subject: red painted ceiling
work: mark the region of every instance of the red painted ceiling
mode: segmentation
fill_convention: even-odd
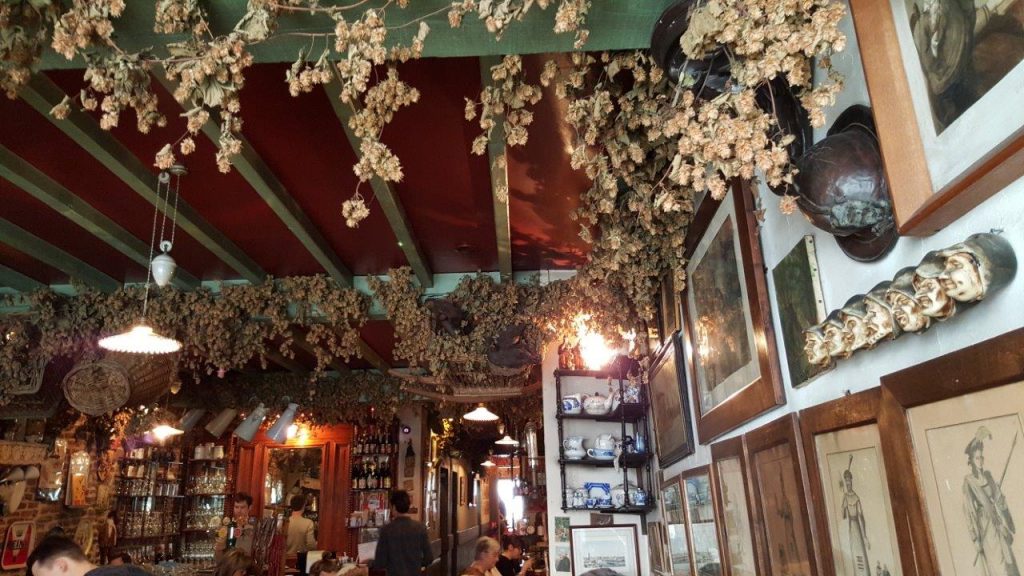
[[[478,122],[463,119],[465,98],[478,99],[481,87],[479,59],[473,58],[415,60],[400,66],[400,77],[421,91],[420,102],[398,112],[381,137],[401,159],[405,179],[392,185],[406,212],[408,223],[433,273],[494,271],[498,264],[488,157],[471,154],[471,142],[480,132]],[[244,136],[339,258],[355,274],[379,274],[408,262],[378,202],[370,202],[371,215],[354,230],[345,226],[340,206],[358,186],[352,167],[357,159],[333,110],[327,92],[320,88],[292,99],[284,81],[287,65],[267,64],[249,68],[241,98]],[[528,144],[508,150],[513,266],[515,270],[572,269],[584,262],[588,249],[570,216],[589,180],[568,166],[570,129],[564,122],[565,109],[549,88],[536,108]],[[215,167],[213,142],[199,134],[195,153],[179,159],[190,171],[182,180],[182,199],[274,277],[322,273],[324,269],[237,170],[223,175]],[[154,207],[47,119],[23,101],[0,98],[0,143],[148,244]],[[120,281],[142,281],[145,269],[9,182],[0,179],[0,218],[5,218]],[[153,156],[165,143],[178,141],[186,134],[182,108],[153,80],[169,125],[145,135],[136,131],[134,113],[124,113],[112,136],[155,173]],[[173,253],[180,266],[203,280],[239,278],[239,274],[179,228]],[[45,283],[65,283],[67,275],[5,245],[0,237],[0,263]],[[395,334],[387,322],[374,321],[363,329],[363,338],[389,363]],[[67,93],[76,94],[82,85],[81,70],[47,71],[46,75]],[[527,57],[527,73],[535,83],[543,58]],[[359,188],[367,199],[374,197],[369,185]],[[369,366],[356,359],[352,368]]]

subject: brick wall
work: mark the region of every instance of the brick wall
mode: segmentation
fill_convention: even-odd
[[[45,502],[37,499],[38,480],[27,481],[25,496],[16,512],[0,518],[0,526],[3,530],[2,537],[6,538],[6,530],[11,523],[21,521],[34,521],[34,539],[36,543],[51,529],[59,525],[69,536],[73,536],[82,519],[93,523],[93,543],[89,558],[95,562],[98,561],[98,534],[108,508],[113,488],[114,474],[108,474],[106,482],[101,482],[96,478],[97,459],[95,454],[91,454],[92,465],[87,493],[88,506],[84,508],[68,508],[62,503],[67,491],[67,475],[65,475],[65,487],[61,502]],[[80,450],[90,450],[83,439],[76,437],[76,434],[85,421],[84,416],[60,434],[67,443],[69,455]],[[24,576],[24,568],[10,571],[0,571],[0,576]]]

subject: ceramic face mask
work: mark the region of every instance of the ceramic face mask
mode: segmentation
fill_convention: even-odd
[[[915,275],[913,285],[915,290],[914,298],[920,304],[922,313],[927,316],[938,319],[945,319],[951,317],[956,311],[955,301],[945,292],[938,277],[928,277]]]

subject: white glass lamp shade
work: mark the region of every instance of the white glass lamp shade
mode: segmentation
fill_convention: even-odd
[[[489,459],[481,463],[481,466],[489,468],[497,465],[494,462]]]
[[[268,438],[275,442],[285,442],[288,438],[288,429],[292,424],[294,420],[298,406],[296,403],[290,403],[275,423],[270,428],[267,433]]]
[[[495,440],[495,444],[501,445],[514,446],[518,446],[519,442],[506,434],[504,437],[496,441]]]
[[[266,407],[261,403],[253,411],[234,431],[235,436],[247,442],[251,442],[257,432],[262,424],[266,417]]]
[[[147,354],[165,354],[180,351],[182,344],[176,340],[158,335],[148,325],[140,324],[135,326],[128,332],[103,338],[99,342],[99,346],[105,349],[117,352]]]
[[[178,428],[186,432],[194,428],[206,413],[206,409],[189,409],[182,417],[178,424]]]
[[[150,432],[160,443],[172,436],[183,434],[183,430],[174,427],[167,424],[161,424],[154,427]]]
[[[463,415],[464,420],[487,422],[485,421],[495,421],[499,419],[497,415],[491,412],[481,403],[476,409]]]
[[[168,285],[172,279],[176,268],[176,263],[172,257],[165,252],[154,257],[151,263],[151,269],[153,280],[160,287],[164,287]]]
[[[238,414],[238,410],[231,408],[225,408],[212,420],[205,427],[210,434],[216,438],[220,438],[225,433],[227,428]]]

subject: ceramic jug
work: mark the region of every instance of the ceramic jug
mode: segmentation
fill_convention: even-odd
[[[579,436],[571,436],[564,439],[562,444],[564,457],[571,460],[581,459],[587,454],[583,446],[583,437]]]
[[[582,410],[582,396],[579,394],[572,394],[562,396],[562,414],[575,415],[580,414]]]

